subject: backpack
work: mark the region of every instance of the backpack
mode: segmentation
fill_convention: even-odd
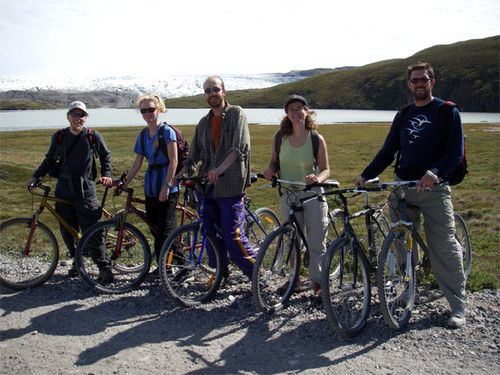
[[[313,150],[313,154],[316,161],[317,157],[319,148],[319,134],[316,130],[312,129],[311,132],[311,138]],[[275,135],[275,149],[277,160],[277,172],[279,169],[279,156],[282,139],[282,135],[281,135],[280,131],[277,131]],[[317,165],[317,163],[314,164]]]
[[[177,167],[175,172],[176,176],[184,166],[184,163],[187,159],[189,155],[189,146],[181,130],[175,126],[168,124],[165,122],[160,125],[158,132],[158,149],[162,151],[168,159],[168,153],[167,148],[164,137],[164,130],[166,125],[173,129],[176,134],[177,151],[178,157],[178,162]],[[147,127],[142,130],[140,135],[141,145],[142,150],[146,149],[145,148],[145,139],[148,129]],[[159,165],[162,167],[167,165]]]
[[[464,134],[463,145],[464,147],[463,152],[463,156],[458,165],[457,168],[448,174],[448,182],[450,186],[452,186],[460,184],[468,173],[467,158],[466,136]],[[440,124],[443,123],[447,125],[451,122],[452,109],[457,106],[454,102],[450,101],[445,101],[438,109],[438,120]],[[399,128],[402,124],[402,121],[411,104],[405,107],[398,112],[394,121],[395,125]],[[401,154],[401,150],[399,150],[396,157],[395,170],[396,171],[398,167]]]
[[[56,144],[56,151],[53,164],[49,171],[49,174],[51,177],[58,178],[60,173],[60,169],[64,160],[64,157],[68,156],[77,142],[79,138],[72,143],[64,156],[62,145],[64,137],[64,129],[61,129],[56,132],[55,138]],[[95,146],[96,142],[95,131],[91,128],[86,128],[86,137],[88,142],[92,149],[93,157],[91,173],[92,175],[92,179],[95,180],[97,175],[96,157],[98,160],[99,156]]]

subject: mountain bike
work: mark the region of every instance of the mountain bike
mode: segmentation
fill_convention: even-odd
[[[381,311],[385,321],[392,329],[402,329],[406,327],[410,319],[415,300],[417,283],[416,278],[416,271],[420,268],[418,250],[422,250],[428,257],[429,250],[413,222],[408,218],[407,209],[412,206],[406,202],[406,189],[416,189],[418,181],[397,181],[380,184],[382,188],[391,190],[391,195],[397,203],[397,209],[399,216],[399,220],[391,224],[391,229],[382,246],[378,261],[377,284]],[[458,213],[454,213],[455,223],[455,238],[462,248],[462,252],[465,275],[467,277],[470,271],[472,256],[472,248],[469,233],[464,220]]]
[[[217,247],[216,237],[222,238],[219,227],[215,226],[216,233],[210,233],[206,232],[205,215],[205,198],[209,188],[209,184],[206,176],[195,176],[191,177],[182,177],[178,180],[193,183],[197,186],[199,194],[198,220],[178,228],[168,237],[163,246],[160,257],[160,270],[161,280],[164,290],[176,301],[181,305],[187,307],[206,302],[214,296],[221,283],[223,275],[220,251]],[[245,232],[255,249],[271,230],[279,226],[279,219],[270,208],[260,208],[253,212],[250,208],[250,201],[245,199]],[[180,243],[181,253],[176,253],[175,249],[176,243]]]
[[[27,188],[33,196],[41,197],[40,204],[31,217],[16,218],[5,221],[0,226],[0,285],[18,290],[37,286],[48,280],[54,272],[58,264],[60,254],[58,241],[50,228],[39,219],[45,208],[69,234],[77,241],[81,239],[81,233],[67,222],[55,209],[51,203],[71,204],[68,201],[50,194],[51,187],[41,183],[41,179],[37,179]],[[111,213],[104,208],[109,187],[105,187],[101,203],[104,217],[112,217]],[[44,193],[39,193],[40,189]]]
[[[298,282],[301,263],[301,252],[304,251],[303,259],[307,265],[309,246],[298,220],[297,215],[309,201],[322,198],[323,190],[318,187],[306,186],[306,183],[274,178],[271,186],[286,189],[288,202],[290,209],[288,220],[278,228],[270,233],[265,239],[256,258],[252,279],[252,290],[254,298],[258,307],[267,314],[271,314],[285,307],[292,295]],[[327,180],[320,186],[324,188],[332,188],[340,186],[336,180]],[[329,214],[329,220],[333,220]]]
[[[339,238],[332,242],[328,248],[322,263],[322,274],[321,291],[323,306],[325,310],[327,319],[334,331],[346,338],[354,337],[363,329],[369,316],[371,297],[371,283],[370,276],[376,274],[377,264],[377,258],[384,240],[389,230],[389,225],[384,214],[385,204],[370,204],[369,199],[370,193],[382,190],[377,187],[369,188],[370,182],[376,184],[379,180],[371,180],[362,188],[351,188],[335,190],[323,193],[327,196],[333,197],[340,208],[344,229]],[[348,200],[361,194],[364,198],[364,204],[362,208],[354,213],[350,212]],[[356,230],[353,225],[353,221],[357,218],[364,218],[364,229],[367,237],[359,235],[361,229]]]

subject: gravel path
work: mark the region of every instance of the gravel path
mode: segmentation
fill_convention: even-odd
[[[156,279],[148,279],[141,289],[122,295],[97,294],[78,279],[68,279],[65,275],[68,269],[61,265],[49,282],[37,288],[20,292],[2,290],[0,316],[0,374],[240,374],[297,373],[320,374],[346,373],[379,374],[500,374],[500,292],[492,291],[469,294],[470,309],[466,327],[455,331],[444,328],[447,317],[447,306],[439,291],[422,291],[420,303],[412,318],[408,331],[395,332],[386,327],[374,300],[369,321],[361,335],[350,341],[343,340],[336,336],[328,325],[321,307],[312,303],[310,291],[295,296],[286,310],[269,317],[257,311],[252,301],[249,284],[239,275],[232,274],[232,282],[219,292],[215,301],[198,308],[182,309],[169,300]]]

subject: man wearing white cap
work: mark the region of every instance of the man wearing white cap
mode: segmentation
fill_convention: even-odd
[[[94,179],[97,177],[94,162],[96,156],[100,161],[100,181],[103,185],[108,186],[112,185],[110,152],[100,133],[84,127],[88,114],[86,106],[82,101],[74,101],[68,106],[67,117],[69,127],[59,130],[53,135],[49,149],[42,163],[27,182],[27,187],[35,180],[44,177],[47,173],[58,179],[55,192],[55,196],[65,199],[71,204],[56,203],[56,211],[74,228],[84,231],[98,221],[101,217],[102,211],[97,199]],[[97,250],[92,256],[100,270],[100,276],[104,282],[111,282],[113,278],[109,261],[106,259],[104,247]],[[74,239],[61,225],[60,229],[63,239],[68,249],[70,257],[74,258],[75,252],[75,244]],[[78,274],[74,264],[67,274],[71,277],[76,277]],[[56,164],[60,166],[55,173]]]

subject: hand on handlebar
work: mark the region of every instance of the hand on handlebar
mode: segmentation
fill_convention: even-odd
[[[113,181],[110,177],[106,177],[102,176],[103,177],[100,177],[99,181],[103,186],[110,187],[113,185]]]

